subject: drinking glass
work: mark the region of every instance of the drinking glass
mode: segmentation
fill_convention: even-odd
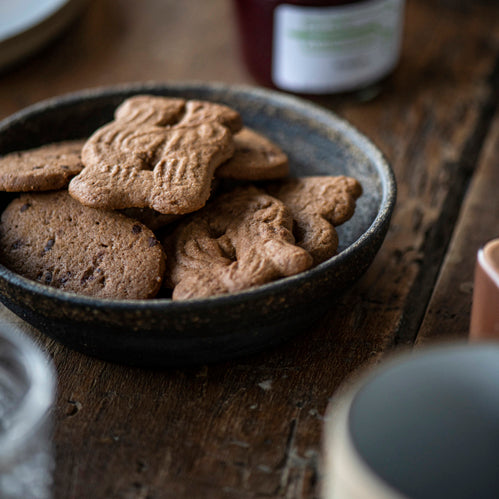
[[[54,460],[51,440],[52,426],[52,408],[54,400],[56,380],[54,368],[50,360],[34,343],[31,339],[18,329],[0,325],[0,497],[8,499],[27,498],[45,499],[51,497],[52,476],[54,465]]]

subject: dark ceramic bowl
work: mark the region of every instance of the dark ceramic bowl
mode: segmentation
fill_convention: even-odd
[[[312,327],[332,305],[334,298],[364,273],[376,254],[386,234],[396,197],[396,186],[392,170],[379,150],[367,139],[347,123],[324,109],[299,99],[275,92],[249,87],[237,87],[220,84],[191,83],[187,84],[142,84],[85,91],[52,99],[30,107],[0,122],[0,154],[29,148],[55,141],[86,137],[98,127],[111,120],[116,106],[129,96],[141,93],[210,100],[224,103],[238,110],[246,125],[265,133],[288,153],[292,175],[349,175],[359,179],[364,190],[352,219],[338,229],[340,241],[339,254],[309,271],[243,292],[206,299],[175,302],[168,299],[138,300],[103,300],[67,293],[24,278],[0,265],[0,300],[15,313],[50,337],[71,348],[109,361],[153,367],[194,364],[217,361],[255,352]],[[2,208],[11,197],[4,193],[0,197]]]

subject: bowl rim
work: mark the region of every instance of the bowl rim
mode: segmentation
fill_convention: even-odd
[[[0,263],[0,278],[25,291],[51,299],[81,307],[112,310],[127,310],[134,308],[141,310],[160,310],[171,309],[180,311],[209,308],[222,303],[236,305],[246,302],[248,298],[266,298],[272,291],[276,294],[291,286],[302,284],[321,275],[324,270],[337,265],[356,254],[384,227],[391,216],[396,202],[397,188],[395,175],[386,156],[371,140],[345,119],[326,108],[304,98],[274,90],[252,85],[190,80],[169,82],[136,82],[93,87],[66,93],[45,99],[30,105],[0,120],[0,134],[16,122],[25,120],[32,115],[63,106],[69,106],[85,100],[116,97],[142,93],[191,92],[209,91],[219,94],[251,95],[282,109],[291,108],[298,114],[327,126],[361,150],[374,166],[379,175],[382,194],[378,211],[370,226],[351,244],[339,253],[319,265],[298,274],[233,293],[229,293],[203,298],[194,298],[176,301],[169,298],[131,299],[119,299],[97,298],[65,291],[33,281],[10,270]]]

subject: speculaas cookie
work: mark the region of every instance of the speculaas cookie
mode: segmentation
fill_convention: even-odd
[[[152,230],[157,231],[180,219],[184,215],[166,214],[160,213],[150,208],[127,208],[119,211],[129,217],[138,220]],[[214,179],[212,186],[212,190],[216,192],[217,187],[220,183],[219,179]]]
[[[314,177],[291,178],[278,182],[269,184],[266,189],[271,195],[281,200],[290,210],[295,221],[294,232],[297,245],[307,250],[313,257],[315,266],[336,254],[338,246],[338,236],[334,227],[346,222],[354,213],[357,198],[362,194],[362,187],[356,179],[345,176],[316,176]]]
[[[179,219],[182,215],[163,214],[148,208],[127,208],[120,211],[125,215],[142,223],[153,231],[156,231]]]
[[[115,112],[115,120],[96,131],[83,146],[82,157],[85,169],[69,183],[69,192],[75,199],[88,206],[112,209],[137,208],[150,208],[164,214],[184,214],[200,209],[209,197],[214,171],[222,163],[232,156],[234,149],[232,135],[242,126],[239,114],[226,106],[207,102],[148,96],[136,96],[124,102]]]
[[[2,215],[0,226],[0,261],[8,268],[28,278],[67,291],[102,298],[127,299],[143,299],[153,297],[160,289],[165,267],[165,255],[162,247],[150,230],[142,224],[116,212],[85,207],[69,196],[66,190],[49,193],[36,193],[24,194],[10,203]]]
[[[245,127],[234,136],[234,140],[235,150],[233,156],[216,169],[216,176],[220,178],[227,178],[241,180],[267,180],[280,178],[288,176],[289,170],[288,157],[281,148],[276,144],[263,135],[252,129]]]
[[[145,124],[161,126],[194,126],[209,122],[217,122],[228,128],[231,132],[235,133],[242,129],[242,119],[238,112],[227,106],[218,103],[196,100],[186,100],[181,98],[165,97],[146,95],[139,95],[128,98],[115,109],[115,120],[131,122],[135,124]]]
[[[75,140],[55,143],[27,150],[10,153],[0,158],[0,191],[19,192],[57,190],[67,186],[71,178],[78,174],[82,170],[81,151],[85,140]]]
[[[174,231],[163,240],[168,256],[166,278],[167,284],[173,288],[173,299],[201,298],[245,289],[304,271],[312,265],[312,258],[308,252],[294,244],[292,232],[293,221],[289,210],[279,201],[253,186],[236,189],[217,198],[200,211],[189,216],[187,220],[181,221]]]

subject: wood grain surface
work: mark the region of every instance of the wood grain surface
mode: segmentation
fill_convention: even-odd
[[[398,201],[387,238],[368,272],[331,309],[320,326],[278,348],[245,359],[195,368],[155,371],[123,367],[88,358],[46,339],[2,307],[0,324],[18,323],[52,354],[57,367],[59,384],[55,437],[56,454],[55,497],[188,498],[312,498],[320,496],[323,422],[326,408],[344,382],[396,351],[467,336],[476,251],[484,242],[499,235],[499,94],[499,5],[495,2],[408,0],[402,58],[394,74],[370,92],[320,98],[319,103],[349,120],[381,148],[394,167],[398,185]],[[254,84],[240,61],[231,2],[225,0],[187,1],[159,0],[94,0],[65,33],[35,56],[0,74],[0,119],[38,100],[85,88],[134,81],[208,80]]]

